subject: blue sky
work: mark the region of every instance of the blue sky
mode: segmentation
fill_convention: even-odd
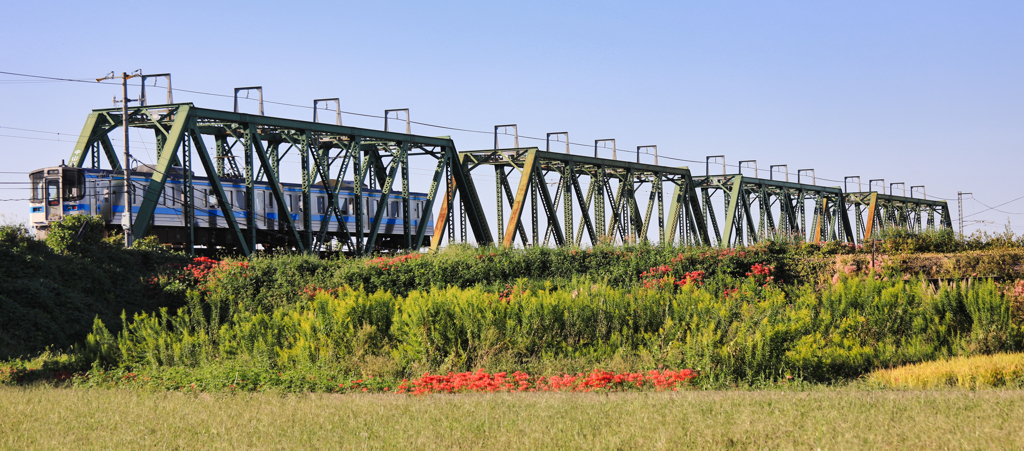
[[[0,71],[79,79],[98,78],[111,71],[171,72],[175,88],[230,95],[235,86],[263,85],[267,100],[309,106],[314,98],[341,97],[343,110],[378,115],[388,108],[410,108],[413,121],[486,131],[496,124],[516,123],[523,135],[542,136],[547,132],[568,131],[573,142],[587,143],[600,138],[616,138],[620,149],[655,143],[663,156],[702,161],[706,155],[726,154],[728,163],[755,158],[762,169],[773,163],[815,169],[819,178],[840,180],[847,175],[927,186],[928,195],[954,199],[958,190],[975,194],[964,206],[971,230],[1002,231],[1009,219],[1018,234],[1024,230],[1024,198],[990,211],[985,209],[1024,196],[1020,173],[1024,151],[1024,2],[515,2],[390,2],[363,3],[243,2],[180,2],[169,8],[141,1],[126,5],[79,2],[10,2],[4,5],[0,41]],[[119,87],[79,83],[45,82],[0,73],[0,182],[26,181],[28,171],[66,159],[90,109],[109,107]],[[415,134],[452,136],[460,150],[491,147],[491,136],[414,126]],[[210,108],[231,109],[231,99],[178,91],[174,99]],[[0,201],[0,213],[9,219],[27,219],[27,201]],[[267,115],[307,119],[311,110],[268,103]],[[345,124],[381,129],[382,120],[345,115]],[[132,136],[136,156],[145,161],[148,137]],[[25,198],[28,191],[0,188],[0,199]],[[679,162],[703,175],[703,164]]]

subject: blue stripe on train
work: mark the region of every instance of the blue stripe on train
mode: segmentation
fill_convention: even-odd
[[[218,210],[212,210],[196,209],[196,215],[199,217],[203,216],[210,217],[224,217],[222,211]],[[155,214],[174,215],[182,215],[183,211],[180,209],[157,207],[154,212]],[[399,225],[404,223],[403,219],[395,218],[387,218],[382,220],[382,224],[391,225]],[[125,207],[118,205],[113,205],[113,213],[123,213]],[[243,211],[234,211],[235,218],[246,218],[247,214]],[[344,223],[355,223],[355,217],[353,216],[343,216]],[[266,213],[268,219],[275,220],[279,217],[277,213]],[[324,215],[313,215],[312,220],[317,221],[323,221]],[[132,206],[132,212],[135,213],[139,212],[139,207]],[[293,220],[299,220],[299,214],[291,214]],[[411,225],[418,226],[418,220],[413,220]],[[435,223],[431,220],[427,224],[432,227]],[[372,223],[374,218],[366,218]],[[83,206],[88,210],[88,205]]]

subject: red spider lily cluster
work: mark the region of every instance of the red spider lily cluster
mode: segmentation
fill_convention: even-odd
[[[774,282],[774,276],[772,275],[774,271],[774,267],[770,265],[760,263],[756,263],[751,267],[751,271],[746,273],[746,276],[753,278],[756,280],[762,280],[765,282],[761,285],[765,287]]]
[[[479,260],[481,260],[487,258],[494,258],[498,256],[494,253],[490,253],[488,254],[484,254],[476,255],[475,258]]]
[[[423,254],[415,253],[413,254],[409,254],[393,257],[388,257],[384,256],[369,260],[365,264],[372,266],[376,266],[383,270],[391,270],[396,266],[409,261],[421,258]]]
[[[247,269],[251,266],[248,262],[240,262],[230,263],[232,262],[219,261],[206,257],[195,257],[192,263],[184,267],[185,277],[189,275],[199,284],[207,284],[215,282],[218,278],[218,270],[225,270],[236,267]],[[242,274],[243,277],[248,277],[250,274]]]
[[[518,289],[510,284],[506,284],[505,288],[500,292],[498,294],[498,299],[503,302],[509,302],[516,296],[524,294],[527,290],[524,288],[520,288]]]
[[[534,377],[519,371],[510,374],[503,372],[490,374],[482,370],[474,372],[452,373],[445,375],[434,375],[426,374],[415,380],[404,380],[397,388],[396,393],[424,394],[435,393],[537,392],[578,392],[643,390],[672,391],[689,386],[690,381],[697,376],[697,372],[689,369],[677,370],[667,370],[663,371],[653,370],[646,373],[617,373],[599,370],[595,370],[588,374],[582,373],[574,375],[553,376],[547,377],[542,376]]]
[[[651,289],[663,288],[672,285],[679,286],[683,286],[691,284],[702,284],[706,274],[701,270],[692,271],[685,274],[677,280],[671,276],[671,268],[667,265],[664,265],[652,268],[641,274],[644,288]]]
[[[310,285],[302,289],[302,294],[310,298],[311,299],[317,295],[321,293],[325,293],[335,298],[340,292],[344,291],[344,287],[338,288],[328,289],[314,286]]]
[[[772,266],[760,263],[756,263],[751,267],[751,271],[746,273],[747,277],[756,276],[770,276],[774,269]]]
[[[667,274],[671,272],[671,267],[667,265],[663,265],[657,267],[651,268],[647,271],[641,274],[641,278],[656,277],[660,277]]]
[[[207,257],[197,257],[193,259],[193,263],[185,267],[184,270],[191,273],[195,280],[203,280],[217,268],[220,266],[221,262]]]

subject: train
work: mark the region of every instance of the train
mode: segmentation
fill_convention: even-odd
[[[38,238],[44,239],[50,224],[69,215],[92,215],[101,217],[110,233],[123,230],[125,206],[125,186],[123,172],[106,169],[77,168],[62,165],[39,169],[29,174],[32,189],[29,221]],[[195,217],[193,227],[193,245],[210,250],[238,248],[237,235],[230,229],[208,177],[194,176],[192,180]],[[189,233],[184,214],[185,190],[184,170],[180,167],[172,167],[155,210],[149,233],[156,236],[161,243],[174,248],[182,248],[187,244]],[[336,189],[342,222],[334,215],[329,216],[326,242],[344,237],[343,230],[354,236],[360,226],[365,236],[369,235],[382,191],[365,188],[361,190],[362,203],[356,207],[353,182],[344,182]],[[265,250],[297,247],[293,235],[288,229],[287,222],[273,196],[270,183],[254,182],[256,245]],[[323,183],[311,186],[309,209],[302,201],[302,184],[281,183],[281,187],[295,227],[300,233],[305,232],[301,215],[311,214],[311,231],[318,233],[327,214],[328,194]],[[404,248],[406,221],[402,219],[401,192],[392,190],[378,229],[378,238],[375,245],[379,250]],[[247,236],[246,188],[244,180],[221,178],[221,183],[239,227]],[[140,165],[131,172],[131,212],[137,213],[154,170],[152,165]],[[426,193],[410,192],[411,234],[415,237],[428,199]],[[425,239],[428,243],[433,234],[433,213],[428,211]],[[362,208],[362,224],[356,224],[355,208]]]

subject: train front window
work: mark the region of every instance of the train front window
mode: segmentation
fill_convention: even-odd
[[[38,171],[31,174],[30,177],[32,189],[31,200],[34,201],[43,201],[46,192],[45,185],[45,179],[42,171]]]

